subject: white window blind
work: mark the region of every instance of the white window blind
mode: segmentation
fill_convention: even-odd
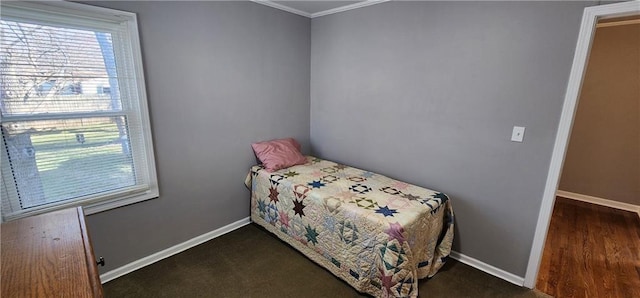
[[[0,101],[2,136],[1,160],[2,188],[0,193],[3,220],[71,206],[84,205],[89,214],[158,196],[154,160],[136,20],[134,14],[73,3],[59,2],[40,3],[3,2],[0,23],[1,36],[0,47]]]

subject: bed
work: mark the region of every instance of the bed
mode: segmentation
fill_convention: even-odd
[[[451,250],[454,217],[451,203],[445,194],[388,178],[378,174],[310,156],[305,164],[270,172],[260,165],[252,167],[245,183],[251,188],[251,220],[275,235],[361,292],[378,297],[418,297],[418,279],[433,276],[443,265]]]

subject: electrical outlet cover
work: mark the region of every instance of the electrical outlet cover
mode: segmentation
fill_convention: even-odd
[[[525,127],[515,126],[514,126],[511,138],[511,141],[518,142],[523,142],[524,133],[525,131]]]

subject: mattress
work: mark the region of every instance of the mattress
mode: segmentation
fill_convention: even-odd
[[[361,292],[378,297],[418,297],[418,279],[433,276],[443,265],[451,250],[454,216],[450,200],[444,193],[402,182],[371,172],[308,156],[308,163],[269,173],[260,166],[253,166],[245,182],[251,189],[251,220],[269,231]]]

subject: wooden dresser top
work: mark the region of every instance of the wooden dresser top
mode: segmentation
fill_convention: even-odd
[[[84,215],[81,208],[73,208],[25,218],[1,224],[1,279],[2,297],[102,297],[102,291],[90,242],[84,220]]]

